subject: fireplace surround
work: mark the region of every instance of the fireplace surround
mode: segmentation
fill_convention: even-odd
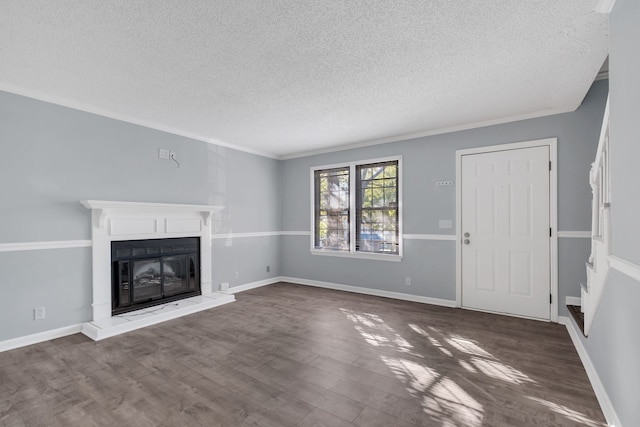
[[[222,210],[222,206],[129,202],[90,200],[82,200],[81,204],[91,210],[92,248],[92,319],[84,324],[81,331],[95,341],[173,318],[203,310],[236,300],[233,295],[213,291],[212,273],[211,222],[213,213]],[[113,313],[112,258],[112,243],[128,241],[167,239],[181,239],[184,238],[198,238],[197,249],[199,253],[199,268],[194,270],[194,280],[199,281],[200,294],[179,300],[152,316],[155,307],[122,314]]]

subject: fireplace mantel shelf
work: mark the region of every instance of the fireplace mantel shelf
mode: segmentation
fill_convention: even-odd
[[[99,216],[98,225],[100,228],[104,227],[106,218],[109,212],[126,211],[139,211],[151,212],[155,211],[172,212],[199,212],[202,216],[206,224],[210,225],[211,214],[223,210],[224,206],[210,205],[176,204],[164,203],[129,202],[121,201],[85,200],[79,202],[87,208],[97,212]]]

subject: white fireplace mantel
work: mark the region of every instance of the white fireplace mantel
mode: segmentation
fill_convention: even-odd
[[[105,225],[106,219],[110,214],[118,216],[122,216],[122,214],[127,212],[137,214],[142,212],[147,213],[159,212],[160,213],[189,213],[198,212],[203,218],[207,226],[210,226],[211,214],[221,210],[225,207],[212,205],[169,204],[163,203],[146,203],[117,201],[83,200],[81,204],[95,213],[98,218],[98,226],[102,229]]]
[[[100,325],[109,323],[112,317],[111,262],[111,241],[187,237],[200,237],[200,264],[201,292],[203,297],[220,298],[213,292],[212,283],[211,217],[214,212],[222,211],[223,206],[153,203],[145,203],[114,201],[84,200],[79,203],[92,211],[92,259],[93,319],[87,327],[93,333],[87,334],[96,339],[100,339],[95,331]]]

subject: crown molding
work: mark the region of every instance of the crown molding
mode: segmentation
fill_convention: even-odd
[[[497,125],[538,118],[575,111],[581,104],[577,104],[551,109],[494,119],[435,129],[419,132],[399,135],[381,139],[369,140],[351,144],[335,146],[316,150],[304,151],[278,157],[279,160],[286,160],[317,155],[368,147],[387,143],[404,141],[413,139],[450,133]]]
[[[0,91],[2,91],[49,103],[100,116],[136,125],[151,129],[186,138],[211,144],[230,149],[277,160],[279,157],[272,153],[256,150],[233,144],[217,139],[186,131],[182,129],[164,125],[150,120],[143,120],[130,116],[117,113],[97,107],[61,97],[45,94],[38,91],[23,88],[2,82],[0,82]]]

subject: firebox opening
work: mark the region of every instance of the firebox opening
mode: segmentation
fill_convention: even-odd
[[[183,238],[117,241],[111,242],[112,262],[112,315],[115,315],[201,294],[200,279],[200,237],[195,237]]]

